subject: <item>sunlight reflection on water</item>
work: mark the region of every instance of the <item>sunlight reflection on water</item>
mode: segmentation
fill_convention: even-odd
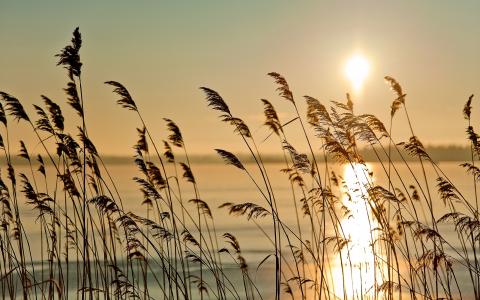
[[[341,198],[343,206],[340,223],[338,230],[348,243],[341,249],[333,260],[332,265],[332,279],[335,283],[335,295],[340,298],[346,298],[351,299],[355,298],[362,299],[366,299],[375,297],[375,287],[381,285],[386,266],[383,262],[381,250],[372,248],[373,242],[379,237],[375,229],[379,225],[372,217],[367,190],[368,186],[372,184],[373,178],[369,173],[369,165],[354,164],[352,165],[345,165],[343,169],[343,177],[344,183],[343,187],[345,195]]]

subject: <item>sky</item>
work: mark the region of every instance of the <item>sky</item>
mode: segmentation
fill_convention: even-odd
[[[0,1],[0,90],[18,97],[33,117],[33,103],[41,103],[40,95],[47,95],[62,106],[70,129],[80,122],[67,105],[63,89],[68,81],[65,70],[57,66],[55,55],[69,42],[74,28],[79,25],[83,40],[81,59],[84,65],[82,72],[87,124],[90,136],[101,153],[108,155],[133,155],[132,145],[137,141],[135,128],[141,126],[133,113],[117,107],[111,87],[102,84],[109,80],[119,81],[129,89],[155,138],[159,141],[166,138],[167,132],[162,118],[172,118],[180,127],[190,153],[211,154],[214,148],[223,148],[238,152],[246,152],[230,127],[220,122],[216,113],[210,110],[199,87],[206,86],[218,91],[228,103],[232,111],[248,123],[258,141],[263,141],[269,132],[262,126],[263,120],[261,98],[266,98],[274,104],[282,120],[287,121],[293,116],[292,106],[276,95],[274,82],[265,74],[274,71],[285,75],[303,113],[303,95],[314,96],[327,105],[331,100],[344,101],[346,92],[352,92],[352,85],[345,76],[344,67],[347,59],[359,52],[370,62],[370,71],[361,91],[353,94],[356,113],[372,113],[388,124],[391,102],[395,97],[383,80],[384,75],[394,76],[402,85],[416,134],[426,145],[465,144],[465,123],[461,109],[470,94],[480,95],[480,1],[209,1]],[[395,117],[393,135],[398,142],[404,140],[410,135],[403,113]],[[37,153],[40,147],[24,123],[12,129]],[[265,153],[279,152],[278,141],[269,139],[259,145]],[[474,127],[480,120],[479,98],[474,100]],[[292,123],[290,130],[293,142],[298,134],[297,125]],[[298,138],[298,148],[304,147],[304,141]]]

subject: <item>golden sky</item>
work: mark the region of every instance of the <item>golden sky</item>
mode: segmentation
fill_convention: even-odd
[[[213,153],[212,148],[223,148],[243,152],[239,140],[228,126],[217,119],[217,115],[208,108],[199,87],[206,86],[218,91],[229,104],[233,112],[247,122],[258,139],[262,140],[268,133],[261,125],[263,121],[261,98],[269,99],[276,106],[281,118],[286,122],[292,115],[292,107],[276,95],[274,83],[265,74],[272,71],[284,74],[300,104],[302,95],[310,95],[326,103],[331,100],[343,100],[352,87],[343,70],[346,60],[355,53],[361,53],[370,61],[370,72],[361,93],[354,96],[357,113],[374,113],[387,123],[393,96],[382,76],[391,75],[401,83],[407,95],[407,102],[417,135],[425,144],[459,144],[464,142],[465,123],[461,113],[463,105],[471,93],[480,95],[480,1],[195,1],[2,1],[0,6],[0,89],[18,97],[33,117],[32,104],[41,102],[40,95],[44,94],[61,104],[67,118],[67,125],[73,126],[78,120],[66,103],[63,89],[67,81],[66,71],[56,65],[55,54],[68,43],[75,27],[79,25],[84,43],[81,51],[87,122],[90,136],[103,154],[131,155],[139,123],[133,114],[117,106],[110,88],[102,83],[108,80],[120,81],[129,89],[152,131],[159,140],[166,137],[164,117],[173,119],[181,128],[190,153]],[[409,133],[403,116],[399,115],[394,124],[394,136],[400,142]],[[21,125],[17,130],[36,153],[33,136]],[[274,139],[261,145],[264,152],[275,152],[279,145]],[[478,98],[473,101],[475,124],[480,124],[480,108]]]

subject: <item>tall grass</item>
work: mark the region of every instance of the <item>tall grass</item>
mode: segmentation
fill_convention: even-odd
[[[202,197],[201,186],[197,181],[184,138],[178,125],[170,119],[164,119],[168,133],[162,141],[155,140],[141,107],[123,84],[115,81],[105,82],[113,89],[118,105],[132,112],[139,122],[138,140],[134,146],[133,160],[139,172],[134,178],[143,199],[134,211],[127,210],[114,178],[89,135],[82,82],[80,51],[83,40],[77,27],[70,43],[58,53],[58,64],[67,70],[66,102],[78,116],[78,128],[72,132],[67,131],[61,105],[45,96],[33,108],[35,117],[31,117],[19,99],[0,91],[0,147],[5,157],[0,184],[1,214],[0,257],[0,289],[2,298],[47,299],[152,299],[265,299],[264,282],[272,282],[270,295],[276,299],[439,299],[480,298],[480,270],[479,265],[480,229],[477,187],[480,176],[477,160],[480,156],[480,138],[472,126],[471,117],[473,94],[463,108],[472,160],[460,164],[470,176],[474,197],[470,199],[460,192],[428,153],[414,132],[414,125],[408,114],[406,96],[400,84],[392,77],[384,77],[394,93],[388,128],[372,114],[355,114],[353,101],[348,93],[345,102],[332,101],[327,105],[311,96],[295,97],[284,77],[276,72],[267,74],[273,79],[280,97],[290,104],[294,118],[283,123],[270,100],[262,99],[266,127],[271,133],[262,143],[278,143],[286,181],[282,183],[289,189],[291,211],[280,210],[281,201],[258,141],[248,126],[215,90],[201,86],[208,105],[219,114],[221,122],[233,129],[249,156],[247,164],[229,150],[215,149],[217,154],[228,164],[240,170],[256,190],[261,201],[227,202],[220,206],[226,213],[253,223],[269,242],[271,251],[252,269],[234,232],[218,232],[213,211]],[[9,135],[12,122],[26,123],[43,151],[34,157],[25,142]],[[367,147],[376,155],[380,176],[387,179],[384,186],[377,182],[360,152]],[[405,114],[411,135],[408,141],[398,142],[392,134],[397,126],[395,116],[400,113]],[[28,172],[17,174],[13,156],[19,142],[18,156],[27,163]],[[255,277],[263,264],[273,264],[273,279]],[[305,153],[293,145],[291,136],[300,132],[307,145]],[[26,230],[26,218],[34,212],[39,233]],[[421,169],[416,168],[406,155],[416,158]],[[345,168],[347,176],[336,173],[339,164]],[[299,101],[305,101],[307,112],[301,112]],[[232,277],[232,262],[239,272]],[[294,223],[284,221],[293,214]],[[469,282],[458,282],[466,274]],[[432,186],[432,178],[436,178],[436,186]]]

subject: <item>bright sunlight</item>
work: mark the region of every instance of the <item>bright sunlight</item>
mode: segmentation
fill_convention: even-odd
[[[346,193],[342,201],[343,207],[348,211],[341,220],[340,228],[349,244],[342,248],[337,258],[335,270],[332,274],[335,284],[335,295],[339,298],[353,299],[361,294],[366,300],[376,296],[375,287],[383,284],[383,278],[385,271],[385,265],[381,262],[385,259],[382,254],[380,249],[374,248],[375,241],[378,237],[378,233],[373,229],[379,226],[377,222],[371,214],[367,188],[373,184],[373,179],[369,173],[370,165],[355,164],[346,164],[343,169],[344,187]]]
[[[360,92],[363,86],[365,80],[368,75],[370,69],[370,65],[367,59],[363,56],[359,54],[356,54],[350,57],[345,65],[345,74],[347,78],[351,81],[352,87],[354,92]]]

